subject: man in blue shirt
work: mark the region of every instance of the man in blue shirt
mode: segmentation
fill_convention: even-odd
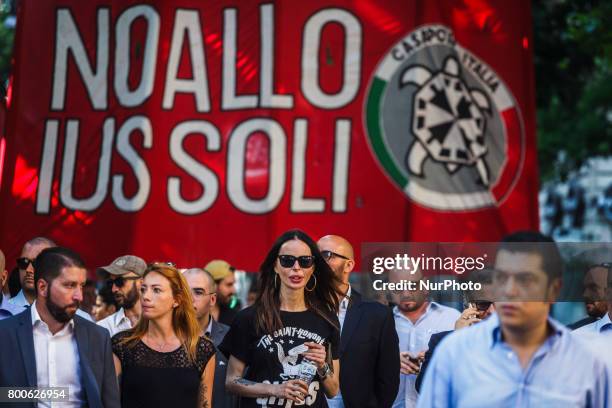
[[[575,335],[580,336],[587,334],[600,334],[604,333],[612,334],[612,269],[610,264],[604,264],[597,266],[604,270],[605,274],[604,282],[606,286],[602,289],[606,294],[599,299],[605,299],[607,300],[606,304],[607,308],[606,312],[600,319],[579,328],[574,331]]]
[[[522,232],[507,236],[498,248],[494,268],[493,282],[495,287],[497,315],[492,316],[486,321],[447,336],[438,347],[426,375],[418,403],[418,408],[441,407],[592,407],[606,408],[611,406],[611,383],[606,366],[564,327],[549,317],[550,305],[559,293],[562,260],[554,241],[538,233]]]

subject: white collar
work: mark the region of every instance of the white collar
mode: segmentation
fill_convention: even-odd
[[[349,283],[349,286],[345,296],[341,301],[340,304],[340,308],[344,308],[344,309],[348,308],[348,304],[350,299],[351,293],[351,286]]]
[[[35,327],[37,323],[46,325],[48,327],[47,323],[42,320],[37,310],[36,303],[38,302],[35,300],[32,304],[30,308],[32,320],[32,326]],[[67,327],[69,327],[71,332],[74,328],[74,319],[72,319],[59,331],[63,331]]]
[[[131,322],[127,316],[125,315],[125,311],[123,307],[122,307],[115,313],[114,318],[114,322],[115,326],[117,326],[125,319],[127,319],[131,326]]]
[[[213,320],[212,315],[209,315],[209,323],[205,331],[205,333],[208,332],[210,337],[211,335],[212,337],[212,326]]]

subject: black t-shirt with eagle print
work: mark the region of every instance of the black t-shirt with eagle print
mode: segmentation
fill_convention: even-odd
[[[297,377],[306,347],[303,343],[314,342],[324,345],[334,360],[339,359],[339,330],[328,321],[311,310],[300,312],[280,312],[283,328],[274,333],[257,336],[255,326],[255,311],[253,307],[249,307],[239,312],[219,348],[228,357],[232,355],[246,364],[244,378],[256,382],[279,384]],[[275,397],[255,398],[241,398],[241,407],[255,408],[282,407],[328,407],[319,377],[316,375],[309,387],[309,392],[303,404]],[[339,323],[336,316],[330,313],[329,319],[339,327]]]

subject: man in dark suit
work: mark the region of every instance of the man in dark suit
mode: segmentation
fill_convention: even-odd
[[[86,270],[79,255],[65,248],[56,247],[43,250],[35,260],[35,277],[36,299],[32,305],[16,316],[0,321],[0,383],[4,387],[69,387],[68,397],[73,406],[87,406],[91,408],[120,408],[119,391],[112,358],[110,338],[106,330],[85,319],[75,315],[83,296],[82,289],[86,281]],[[47,402],[33,403],[8,403],[6,407],[36,407],[49,406]]]
[[[349,285],[349,277],[355,265],[353,249],[348,241],[339,236],[329,235],[318,240],[319,249],[341,283],[339,288],[340,296],[340,304],[339,319],[341,326],[340,359],[340,393],[335,397],[327,401],[330,408],[352,407],[367,408],[387,408],[391,406],[398,392],[400,367],[398,338],[391,310],[376,302],[366,301]]]
[[[224,337],[229,330],[229,326],[215,321],[211,314],[211,310],[217,301],[216,292],[216,284],[212,276],[208,271],[198,268],[193,268],[185,270],[184,275],[192,292],[193,302],[197,318],[201,328],[202,334],[210,338],[216,348],[221,343]],[[225,384],[227,364],[227,357],[217,349],[216,352],[216,363],[213,387],[212,407],[217,408],[228,408],[237,407],[237,399],[234,395],[225,392]]]

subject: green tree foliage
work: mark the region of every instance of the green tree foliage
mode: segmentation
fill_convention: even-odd
[[[577,169],[587,158],[595,156],[611,156],[612,149],[612,2],[592,0],[580,1],[549,0],[534,2],[533,7],[537,111],[538,151],[541,172],[543,180],[559,177],[563,180],[568,172]],[[558,160],[559,152],[564,152],[565,160]]]

